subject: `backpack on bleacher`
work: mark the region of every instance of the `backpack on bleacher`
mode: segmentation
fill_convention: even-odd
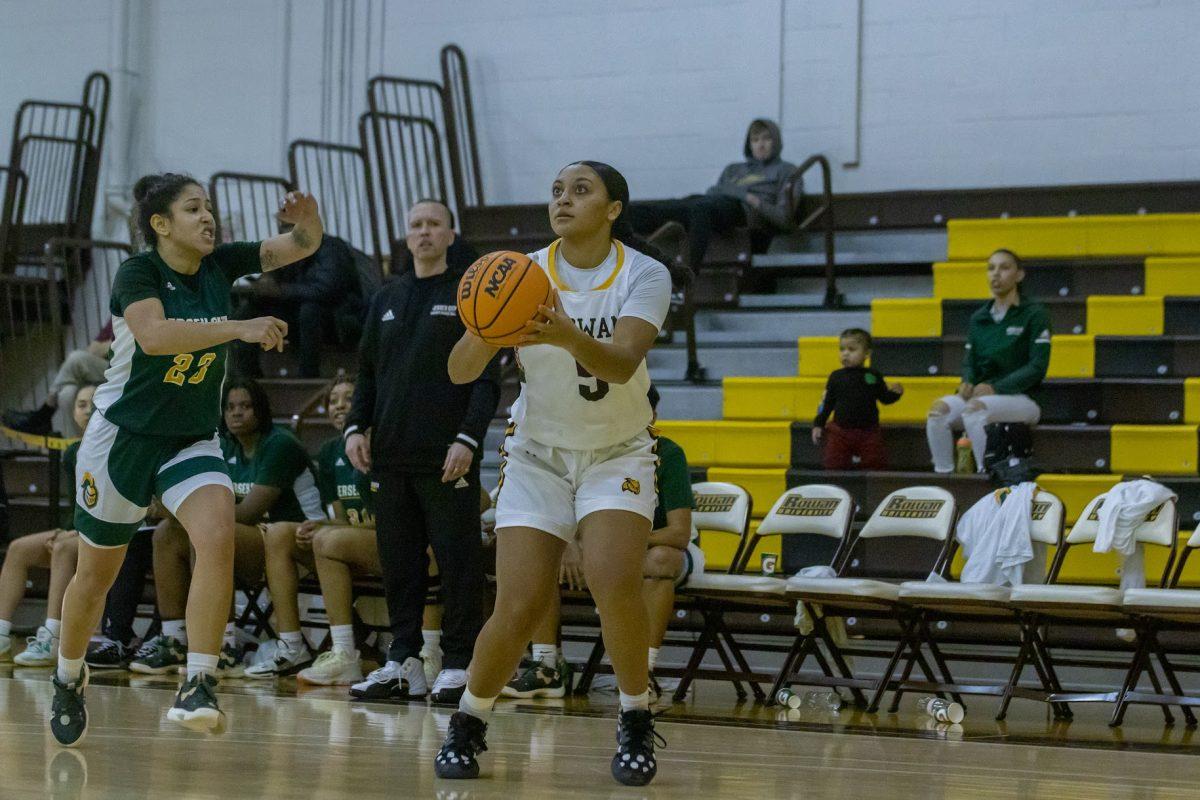
[[[1032,435],[1030,426],[1023,423],[990,423],[985,426],[986,444],[984,459],[984,469],[994,483],[1000,486],[1010,486],[1034,480],[1040,471],[1035,468],[1031,461],[1032,453]]]

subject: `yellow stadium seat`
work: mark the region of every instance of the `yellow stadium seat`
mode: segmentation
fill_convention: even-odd
[[[705,552],[706,571],[725,571],[731,562],[738,543],[737,538],[726,534],[711,532],[706,534],[702,529],[700,535],[700,547]],[[748,571],[755,572],[759,571],[761,553],[768,552],[781,555],[782,536],[775,535],[764,537],[757,545],[748,564]],[[761,520],[751,520],[748,536],[753,536]]]
[[[826,377],[841,366],[839,359],[839,337],[799,337],[798,342],[798,375],[805,377]]]
[[[904,386],[904,392],[900,400],[891,405],[880,405],[880,420],[885,423],[923,423],[933,402],[942,397],[955,391],[961,382],[959,378],[950,376],[892,378],[888,376],[889,381],[899,382]]]
[[[790,463],[790,422],[675,421],[665,419],[657,424],[659,431],[679,444],[684,450],[691,465],[699,466],[768,467],[787,467]]]
[[[986,299],[991,297],[990,287],[988,282],[985,261],[969,261],[967,262],[941,262],[932,264],[933,288],[933,296],[942,299]]]
[[[723,418],[728,419],[772,419],[791,420],[802,414],[815,414],[815,409],[824,385],[824,378],[803,379],[784,377],[725,377],[723,381]],[[806,380],[818,383],[816,402],[803,409],[797,407],[797,381]]]
[[[1166,256],[1195,254],[1200,248],[1200,214],[1147,214],[1143,215],[1102,215],[1078,218],[1087,223],[1087,254],[1091,256]]]
[[[937,298],[880,298],[872,300],[871,306],[872,322],[872,337],[938,337],[942,335],[942,317],[941,300]]]
[[[1046,473],[1041,475],[1036,479],[1039,486],[1059,497],[1064,502],[1066,523],[1070,524],[1074,522],[1089,502],[1099,494],[1106,492],[1121,480],[1121,476],[1113,474],[1103,475],[1061,474]]]
[[[1052,340],[1051,357],[1047,374],[1047,378],[1088,378],[1094,376],[1095,351],[1095,336],[1090,334],[1082,335],[1053,335]]]
[[[1094,295],[1087,298],[1087,332],[1093,335],[1134,336],[1155,336],[1164,334],[1164,315],[1163,300],[1161,296],[1116,296]]]
[[[706,480],[732,483],[740,486],[750,493],[753,503],[753,514],[759,517],[764,516],[771,506],[786,490],[786,469],[782,468],[762,469],[715,466],[708,469]]]
[[[1004,219],[965,219],[951,220],[947,223],[948,239],[948,259],[955,261],[987,259],[998,248],[1011,249],[1023,258],[1038,257],[1079,257],[1087,254],[1087,228],[1084,217],[1032,217]]]
[[[1144,293],[1148,295],[1171,296],[1200,296],[1200,255],[1190,257],[1154,257],[1145,259],[1145,282]],[[1200,250],[1200,244],[1195,248]]]
[[[1184,422],[1188,424],[1200,424],[1200,378],[1185,378],[1184,387]]]
[[[1197,427],[1193,425],[1114,425],[1111,429],[1111,470],[1117,473],[1150,474],[1195,474],[1197,470]]]

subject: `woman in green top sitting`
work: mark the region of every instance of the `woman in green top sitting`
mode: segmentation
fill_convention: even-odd
[[[999,249],[992,253],[987,262],[987,272],[993,299],[979,309],[970,319],[962,372],[962,381],[956,393],[941,398],[932,405],[927,420],[927,435],[935,471],[948,474],[954,470],[954,428],[963,428],[970,440],[978,469],[982,472],[986,443],[985,425],[995,422],[1036,424],[1040,417],[1040,408],[1029,393],[1037,388],[1045,376],[1050,358],[1051,334],[1048,314],[1041,304],[1023,299],[1019,286],[1025,275],[1020,259],[1011,250]]]
[[[75,571],[79,539],[75,531],[57,528],[20,537],[10,542],[0,575],[0,663],[13,661],[20,666],[51,666],[57,663],[63,595]],[[12,620],[17,608],[24,597],[28,572],[34,567],[49,570],[50,574],[45,621],[28,640],[25,650],[13,658],[11,636]],[[72,409],[73,420],[80,430],[85,429],[94,409],[93,398],[96,388],[95,384],[84,384],[77,389]],[[62,466],[70,482],[74,482],[75,458],[80,443],[75,442],[63,453]],[[68,521],[73,519],[73,508],[67,513]]]

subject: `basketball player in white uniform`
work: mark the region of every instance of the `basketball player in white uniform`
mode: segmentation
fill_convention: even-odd
[[[648,623],[641,591],[643,564],[656,503],[654,438],[649,429],[652,413],[647,396],[649,381],[645,358],[668,312],[672,280],[665,265],[628,245],[635,239],[623,215],[630,197],[625,179],[612,166],[588,161],[568,165],[555,178],[549,210],[551,225],[561,239],[531,256],[547,272],[556,294],[553,307],[543,307],[517,351],[524,378],[506,439],[497,504],[497,595],[495,611],[477,639],[466,690],[434,766],[442,778],[477,778],[477,754],[486,748],[484,736],[493,704],[520,661],[524,648],[558,586],[560,560],[567,541],[579,536],[587,582],[599,609],[605,645],[620,687],[621,711],[612,774],[621,783],[644,786],[655,776],[654,732],[647,685]],[[449,373],[455,383],[474,380],[497,351],[468,331],[450,356]]]

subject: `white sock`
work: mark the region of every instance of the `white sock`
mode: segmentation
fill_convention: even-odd
[[[286,631],[280,633],[280,638],[287,646],[289,650],[294,651],[299,650],[304,644],[303,634],[299,631]],[[228,637],[228,628],[227,635]]]
[[[60,654],[58,658],[57,675],[60,682],[67,684],[73,683],[79,680],[84,666],[84,658],[72,659],[66,658]]]
[[[634,710],[649,710],[649,691],[644,691],[638,695],[629,695],[623,692],[619,693],[620,708],[622,712]]]
[[[440,650],[440,641],[442,633],[440,629],[422,629],[422,636],[425,646],[429,651]]]
[[[534,643],[532,646],[532,652],[533,660],[539,662],[548,667],[552,668],[556,667],[559,655],[559,649],[557,645],[553,644],[542,644]]]
[[[348,625],[334,625],[330,626],[330,632],[334,650],[344,652],[349,654],[353,654],[355,650],[355,646],[354,629],[352,624]]]
[[[659,653],[659,647],[650,647],[648,650],[648,667],[651,672],[654,670]]]
[[[9,636],[11,633],[12,625],[11,621],[7,620],[0,620],[0,636]]]
[[[189,652],[187,656],[187,679],[190,680],[200,674],[207,674],[215,677],[217,672],[217,667],[219,660],[219,655],[212,655]]]
[[[223,638],[223,644],[226,644],[232,647],[236,645],[236,624],[233,622],[228,622],[225,628]]]
[[[47,618],[44,623],[44,627],[48,629],[53,637],[59,638],[61,629],[61,621],[58,619],[53,619]]]
[[[459,710],[486,722],[490,719],[497,697],[485,698],[479,698],[472,694],[469,689],[466,689],[460,701]]]
[[[185,621],[182,619],[174,620],[162,620],[162,634],[175,639],[186,646],[187,642],[187,636],[185,628]]]

